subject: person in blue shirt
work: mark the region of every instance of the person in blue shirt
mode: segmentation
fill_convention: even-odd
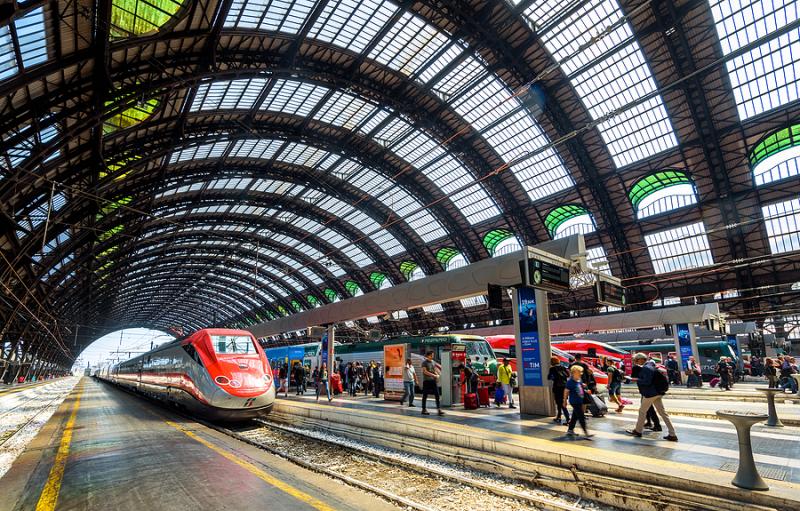
[[[572,407],[572,415],[569,421],[567,434],[571,436],[575,435],[574,427],[579,421],[584,433],[585,437],[589,438],[594,436],[588,432],[586,425],[586,421],[583,409],[584,397],[586,391],[585,385],[582,381],[583,368],[578,365],[573,365],[570,369],[570,378],[567,382],[564,392],[563,403],[565,409],[568,402]]]

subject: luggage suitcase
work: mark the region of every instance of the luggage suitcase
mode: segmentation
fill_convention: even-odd
[[[490,405],[489,395],[489,391],[488,387],[479,387],[478,390],[479,405],[489,407]]]
[[[478,409],[479,405],[478,398],[477,394],[473,393],[468,393],[464,395],[464,410],[473,410]]]
[[[593,417],[601,417],[605,415],[608,411],[607,405],[602,398],[596,395],[592,394],[590,396],[589,411]]]
[[[505,402],[505,393],[502,387],[498,386],[495,391],[495,403],[498,407],[499,406]]]

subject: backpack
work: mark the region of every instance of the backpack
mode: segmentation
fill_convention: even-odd
[[[664,395],[668,392],[669,388],[669,382],[667,378],[660,370],[656,369],[654,372],[653,380],[653,384],[656,390],[659,395]]]
[[[554,372],[554,387],[558,387],[562,388],[566,387],[567,382],[569,377],[569,373],[567,369],[559,364]]]

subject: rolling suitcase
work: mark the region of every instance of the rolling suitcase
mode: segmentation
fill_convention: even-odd
[[[479,387],[478,390],[479,405],[489,407],[490,405],[489,395],[489,391],[488,387]]]
[[[606,403],[597,395],[592,394],[590,395],[589,410],[593,417],[602,417],[608,412],[608,408]]]
[[[468,393],[464,395],[464,410],[473,410],[478,409],[479,406],[477,394],[473,393]]]

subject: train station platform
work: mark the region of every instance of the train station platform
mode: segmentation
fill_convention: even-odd
[[[571,484],[581,484],[624,492],[637,491],[666,501],[685,502],[699,509],[741,509],[743,504],[774,509],[800,509],[800,428],[788,427],[778,429],[757,425],[751,431],[757,465],[770,486],[769,492],[752,492],[731,486],[731,481],[738,466],[738,441],[734,427],[726,421],[677,416],[673,418],[680,442],[668,442],[661,438],[667,433],[645,433],[644,438],[634,438],[624,432],[635,424],[636,412],[611,413],[603,418],[589,418],[589,429],[595,436],[591,439],[566,436],[566,427],[553,422],[552,418],[521,417],[517,410],[493,407],[467,411],[460,407],[447,408],[443,417],[420,415],[420,401],[412,408],[370,397],[337,397],[330,403],[323,399],[318,402],[311,396],[298,397],[291,395],[278,399],[270,419],[301,427],[310,427],[424,454],[437,453],[464,461],[483,460],[489,470],[503,470],[511,475],[534,474],[538,482],[547,484],[547,480],[569,479]],[[739,403],[707,403],[708,411],[741,407]],[[756,403],[743,403],[747,407],[760,405]],[[554,489],[563,490],[567,488],[551,485]]]
[[[139,511],[143,509],[198,510],[240,509],[357,510],[383,511],[396,508],[376,497],[361,492],[355,500],[352,489],[204,426],[109,385],[99,383],[84,377],[0,482],[0,510],[43,510],[62,509]]]
[[[60,380],[64,378],[51,378],[53,379],[42,380],[34,382],[15,383],[7,385],[5,384],[0,384],[0,396],[6,395],[22,391],[27,389],[42,386]]]

